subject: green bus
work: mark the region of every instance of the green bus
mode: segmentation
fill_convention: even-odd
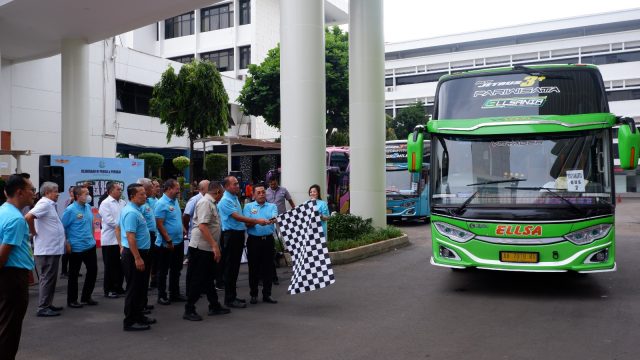
[[[616,116],[610,113],[602,77],[596,66],[576,64],[518,66],[471,71],[442,76],[437,86],[433,119],[425,126],[418,126],[408,139],[408,169],[413,172],[421,171],[422,142],[429,138],[431,146],[430,197],[432,248],[431,264],[456,269],[470,268],[515,271],[565,272],[602,272],[615,270],[615,209],[613,129],[618,126],[619,156],[623,170],[637,167],[640,136],[632,119]]]

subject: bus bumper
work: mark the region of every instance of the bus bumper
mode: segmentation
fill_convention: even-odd
[[[501,262],[498,258],[499,251],[521,251],[526,249],[511,247],[502,247],[498,245],[488,245],[494,249],[486,252],[487,244],[484,244],[485,250],[482,255],[473,252],[473,244],[464,244],[472,246],[467,246],[437,237],[433,237],[433,253],[430,261],[432,265],[457,269],[472,268],[491,270],[528,272],[562,272],[595,273],[617,271],[617,266],[615,259],[615,245],[612,241],[605,239],[577,249],[573,248],[565,258],[554,260],[544,256],[546,250],[542,248],[529,248],[525,251],[539,251],[541,255],[541,261],[537,263],[521,263]],[[595,254],[601,251],[607,251],[609,256],[605,261],[595,263],[588,260]]]

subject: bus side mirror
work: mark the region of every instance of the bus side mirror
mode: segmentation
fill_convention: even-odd
[[[424,127],[419,125],[420,126],[416,126],[413,133],[409,134],[407,141],[407,154],[408,168],[409,172],[419,172],[422,170],[422,166],[424,147],[423,143],[424,137]]]
[[[634,120],[629,118],[622,118],[618,120],[621,124],[618,133],[618,148],[621,168],[625,170],[633,170],[637,167],[640,149],[640,132],[636,128]]]

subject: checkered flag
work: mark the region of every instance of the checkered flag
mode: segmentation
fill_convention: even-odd
[[[293,275],[288,290],[290,294],[301,293],[323,288],[335,282],[334,274],[332,269],[320,216],[319,212],[315,209],[316,201],[309,201],[277,217],[277,221],[288,251],[291,253],[293,262]]]

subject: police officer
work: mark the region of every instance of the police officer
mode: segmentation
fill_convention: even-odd
[[[223,260],[225,287],[225,305],[234,308],[246,308],[246,301],[243,299],[238,299],[236,286],[245,238],[246,224],[253,225],[268,225],[270,221],[263,218],[249,218],[242,215],[242,209],[238,197],[240,190],[238,179],[232,176],[226,176],[223,183],[225,191],[222,198],[218,204],[218,209],[221,219],[223,235],[222,233]]]
[[[18,175],[13,175],[7,180],[4,190],[8,199],[0,208],[0,358],[7,359],[14,359],[19,346],[23,319],[28,306],[28,277],[34,266],[34,262],[29,243],[29,228],[20,211],[24,207],[33,205],[33,199],[35,191],[30,180]]]
[[[69,258],[69,271],[67,293],[67,305],[72,308],[80,308],[84,305],[97,305],[98,303],[91,298],[95,285],[97,274],[97,266],[96,243],[93,232],[93,215],[90,204],[92,200],[87,187],[81,186],[75,186],[73,190],[75,201],[65,209],[62,218],[62,222],[64,227],[68,245],[71,250]],[[78,291],[78,273],[83,262],[87,270],[82,292],[81,299],[81,303],[77,303]]]
[[[122,254],[121,261],[127,283],[124,311],[125,317],[123,323],[123,330],[130,331],[148,330],[156,320],[145,316],[143,312],[145,305],[148,286],[148,278],[146,269],[149,264],[149,251],[151,242],[147,225],[142,208],[146,202],[146,192],[141,184],[132,184],[127,187],[129,202],[121,212],[119,222],[121,236]]]
[[[179,286],[180,273],[183,265],[184,251],[183,235],[186,231],[182,225],[181,210],[177,198],[180,191],[180,184],[174,179],[168,179],[164,185],[164,195],[157,202],[155,206],[154,211],[158,233],[156,244],[158,252],[158,264],[159,268],[158,281],[158,303],[162,305],[168,305],[173,301],[175,302],[186,301],[185,297],[180,295]],[[169,272],[169,289],[170,297],[167,296],[166,285],[166,279]]]
[[[275,243],[273,234],[275,230],[273,223],[278,214],[278,210],[275,204],[266,202],[266,190],[264,184],[259,184],[253,188],[255,201],[248,204],[244,207],[243,215],[249,218],[266,218],[271,220],[269,225],[260,225],[248,226],[247,253],[249,268],[250,300],[251,304],[257,304],[258,288],[259,281],[262,280],[263,286],[262,294],[264,302],[274,304],[278,302],[271,297],[272,280],[275,267],[273,260]]]

